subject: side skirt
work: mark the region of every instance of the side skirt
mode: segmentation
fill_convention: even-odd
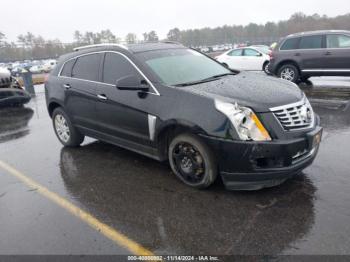
[[[112,144],[131,151],[138,153],[156,160],[159,161],[165,161],[164,157],[161,157],[157,148],[139,144],[134,142],[133,142],[117,137],[106,134],[80,126],[76,126],[84,135]]]

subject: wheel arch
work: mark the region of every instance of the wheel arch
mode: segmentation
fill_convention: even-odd
[[[266,65],[267,65],[271,62],[269,60],[265,60],[263,63],[262,67],[262,71],[266,71],[265,70]]]
[[[167,154],[169,145],[172,139],[176,136],[183,133],[188,133],[196,135],[201,134],[207,135],[204,129],[197,125],[185,120],[181,120],[173,119],[165,122],[160,125],[157,129],[155,136],[155,143],[157,144],[161,160],[165,160],[168,158]]]
[[[270,61],[269,60],[265,60],[263,63],[263,70],[265,66],[267,63],[268,65]]]
[[[284,60],[278,63],[278,65],[277,65],[275,70],[275,74],[278,74],[278,72],[282,66],[286,65],[287,64],[291,64],[295,66],[298,70],[298,73],[301,74],[301,70],[298,63],[294,60],[290,59],[286,60]]]
[[[63,107],[60,103],[54,100],[52,101],[48,104],[48,112],[50,117],[52,117],[53,112],[56,108],[61,107]]]

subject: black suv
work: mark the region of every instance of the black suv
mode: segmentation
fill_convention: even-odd
[[[269,71],[273,74],[281,78],[294,82],[300,81],[305,81],[312,76],[350,76],[350,31],[338,31],[330,30],[328,31],[322,31],[306,32],[290,35],[279,42],[272,52],[269,67]]]
[[[213,183],[219,173],[227,189],[258,189],[279,184],[311,164],[317,153],[322,131],[319,121],[303,92],[293,83],[255,73],[242,72],[234,73],[204,54],[175,43],[146,43],[126,46],[112,45],[100,45],[81,47],[74,52],[61,57],[57,66],[52,72],[45,86],[48,111],[53,120],[54,129],[58,138],[64,146],[79,146],[83,141],[85,135],[123,147],[161,161],[169,159],[171,168],[178,178],[188,185],[198,188],[204,188]]]

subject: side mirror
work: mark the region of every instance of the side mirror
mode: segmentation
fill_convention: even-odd
[[[260,53],[259,53],[255,56],[260,57],[263,55]]]
[[[131,90],[138,91],[148,91],[149,89],[149,84],[144,80],[140,80],[139,77],[138,77],[134,75],[128,75],[117,80],[116,87],[120,90],[128,90],[133,91]]]

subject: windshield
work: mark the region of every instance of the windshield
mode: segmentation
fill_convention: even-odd
[[[168,49],[166,50],[160,50],[140,53],[136,56],[146,63],[157,76],[167,85],[178,85],[186,83],[192,83],[199,82],[217,75],[232,74],[232,72],[223,66],[200,53],[190,49]]]

